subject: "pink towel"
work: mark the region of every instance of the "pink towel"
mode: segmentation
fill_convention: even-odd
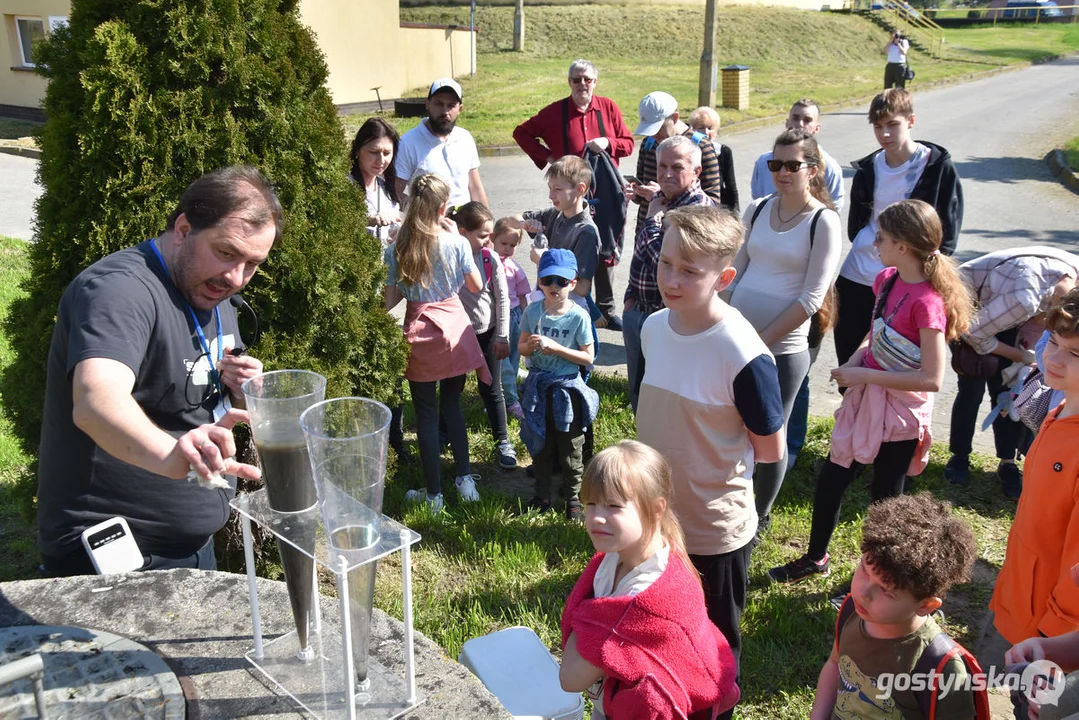
[[[927,465],[931,443],[931,419],[934,393],[893,390],[870,384],[851,386],[845,394],[841,405],[835,414],[835,424],[831,438],[831,460],[842,467],[849,467],[855,461],[864,464],[872,464],[878,453],[881,443],[915,439],[919,441],[906,474],[912,477],[920,474]]]
[[[404,333],[411,350],[408,364],[405,374],[406,379],[417,382],[430,382],[463,375],[475,370],[479,379],[486,384],[491,384],[492,380],[476,335],[467,314],[458,297],[454,296],[441,302],[418,303],[408,301],[404,323]]]

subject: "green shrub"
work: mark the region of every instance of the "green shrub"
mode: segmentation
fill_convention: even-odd
[[[264,333],[252,352],[270,369],[300,366],[328,377],[328,396],[355,394],[386,400],[397,391],[407,352],[400,330],[381,306],[382,267],[378,241],[365,231],[365,207],[348,180],[348,146],[325,84],[327,69],[312,33],[300,22],[295,0],[72,0],[69,26],[54,33],[35,57],[50,83],[44,105],[48,120],[41,133],[40,178],[45,191],[40,200],[26,298],[13,307],[6,326],[17,354],[0,387],[21,438],[31,451],[37,444],[43,404],[46,359],[59,297],[78,272],[101,257],[159,234],[185,187],[199,175],[225,165],[248,162],[260,168],[277,185],[285,211],[285,235],[243,295],[257,310]]]

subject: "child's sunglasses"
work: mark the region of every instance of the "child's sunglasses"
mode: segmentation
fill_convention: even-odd
[[[540,285],[548,287],[554,284],[557,284],[559,288],[566,288],[572,281],[568,279],[552,275],[541,278],[538,281]]]
[[[783,161],[771,159],[766,162],[768,170],[772,172],[779,172],[782,168],[786,168],[789,173],[796,173],[804,166],[809,167],[816,166],[812,163],[801,161]]]

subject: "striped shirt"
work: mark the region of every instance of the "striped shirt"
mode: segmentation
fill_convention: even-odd
[[[659,290],[657,276],[658,264],[665,226],[662,222],[662,213],[657,215],[638,224],[639,229],[630,266],[629,277],[624,300],[634,299],[636,309],[646,315],[665,307]],[[698,182],[668,203],[667,209],[696,205],[712,206],[718,204],[703,191],[699,183]]]

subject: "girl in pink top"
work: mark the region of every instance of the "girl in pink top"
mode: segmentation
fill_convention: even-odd
[[[775,582],[795,582],[817,574],[829,574],[828,544],[839,518],[843,493],[862,465],[873,463],[872,502],[902,494],[906,474],[917,475],[925,466],[931,441],[930,428],[933,395],[941,387],[946,361],[946,344],[968,330],[973,303],[952,259],[939,253],[943,228],[933,206],[918,200],[905,200],[889,206],[881,214],[875,244],[884,267],[872,286],[877,297],[871,330],[849,361],[832,371],[832,379],[846,389],[833,432],[830,458],[818,477],[808,553],[768,572]]]
[[[513,226],[512,218],[501,218],[495,224],[492,236],[494,248],[502,260],[510,295],[510,336],[509,340],[510,356],[502,361],[502,386],[508,412],[519,420],[524,420],[524,413],[519,401],[517,378],[520,362],[520,356],[517,345],[520,334],[520,324],[522,315],[528,303],[527,296],[532,289],[524,270],[512,258],[522,238],[522,230]]]

